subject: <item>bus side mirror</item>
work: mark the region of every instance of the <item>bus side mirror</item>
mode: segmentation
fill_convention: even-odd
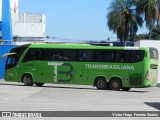
[[[2,62],[5,56],[3,54],[0,58],[0,62]]]
[[[3,54],[0,59],[0,62],[2,62],[4,58],[5,57],[11,55],[15,55],[17,53],[6,53],[8,54]]]

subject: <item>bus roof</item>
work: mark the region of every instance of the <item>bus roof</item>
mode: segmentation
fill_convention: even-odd
[[[110,50],[114,49],[117,50],[115,49],[120,50],[145,50],[148,48],[136,47],[129,47],[127,46],[128,47],[123,46],[125,47],[120,47],[114,46],[116,47],[112,46],[106,46],[94,45],[88,44],[72,43],[51,43],[53,44],[49,43],[33,43],[29,45],[29,48],[48,48],[63,49],[110,49]]]

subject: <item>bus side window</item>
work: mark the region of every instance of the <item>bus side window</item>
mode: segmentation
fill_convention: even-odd
[[[59,55],[57,54],[53,56],[53,60],[58,61],[59,59]]]
[[[32,49],[30,49],[26,54],[22,62],[26,62],[34,60],[40,60],[41,59],[40,56],[40,50]]]
[[[34,51],[32,51],[31,54],[31,60],[38,60],[39,59],[38,52]]]
[[[121,54],[121,62],[126,63],[130,62],[129,59],[129,51],[123,51]]]
[[[87,53],[86,52],[82,52],[81,55],[81,61],[86,61],[87,59]]]
[[[144,51],[138,51],[137,55],[137,59],[138,61],[142,61],[144,57],[145,53]]]
[[[122,57],[120,51],[115,51],[115,62],[121,62],[122,61]]]
[[[75,50],[71,50],[73,51],[70,51],[69,58],[70,61],[76,61],[77,57],[76,51]]]
[[[125,62],[125,54],[124,53],[120,53],[120,62]]]
[[[115,62],[128,63],[129,61],[129,51],[125,51],[123,50],[121,51],[115,51]]]
[[[25,56],[24,57],[22,62],[27,62],[31,60],[31,50],[28,50]]]
[[[61,51],[59,50],[56,50],[52,51],[53,62],[54,61],[60,61],[61,55]]]
[[[91,56],[91,62],[97,61],[96,60],[96,51],[92,51]]]
[[[104,51],[98,50],[96,52],[96,62],[103,62],[104,60]]]
[[[144,51],[130,51],[130,61],[131,63],[138,62],[142,61],[144,57]]]
[[[113,56],[112,58],[113,52],[112,51],[108,51],[104,53],[104,62],[113,62]]]
[[[49,57],[48,59],[49,55],[47,51],[47,49],[42,49],[40,55],[41,56],[41,60],[49,60]]]
[[[136,60],[139,61],[140,59],[140,54],[138,53],[136,53]]]

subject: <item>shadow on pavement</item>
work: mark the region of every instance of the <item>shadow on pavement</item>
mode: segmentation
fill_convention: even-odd
[[[83,89],[90,90],[103,91],[112,91],[114,90],[105,89],[107,90],[99,90],[94,87],[92,88],[84,88],[80,87],[82,88],[78,87],[72,87],[64,86],[66,87],[62,86],[43,86],[41,87],[54,88],[59,88],[72,89]],[[137,93],[142,93],[151,92],[149,91],[140,91],[136,90],[124,91],[120,90],[122,91],[114,91],[115,92],[121,92],[132,93],[130,92]]]
[[[132,90],[132,89],[129,91],[124,91],[122,92],[127,92],[140,93],[146,93],[151,91],[144,91],[136,90],[136,87],[135,90]]]
[[[160,103],[158,102],[144,102],[145,104],[158,110],[160,110]]]
[[[56,88],[71,89],[77,89],[92,90],[97,90],[95,87],[91,88],[86,88],[82,86],[83,87],[75,86],[77,85],[73,86],[62,86],[64,85],[60,86],[55,86],[45,85],[41,87],[44,88]],[[132,93],[130,92],[137,93],[142,93],[151,92],[149,91],[148,91],[144,90],[146,91],[142,90],[138,90],[134,89],[133,91],[132,89],[129,91],[119,91],[121,92]],[[20,84],[14,83],[6,83],[2,82],[4,83],[0,83],[0,85],[13,86],[24,86],[21,82]],[[103,91],[111,91],[113,90],[106,89],[108,90],[100,90]],[[27,86],[30,87],[39,87],[35,85],[31,86]],[[113,91],[115,92],[120,92],[118,91]],[[54,84],[52,85],[57,85],[55,84]]]
[[[41,88],[60,88],[73,89],[85,89],[88,90],[86,89],[94,90],[98,90],[96,89],[94,87],[92,88],[88,88],[78,87],[74,86],[76,87],[64,86],[54,86],[44,85],[46,86],[41,86]],[[25,86],[24,84],[20,84],[8,83],[0,83],[0,85],[13,86],[19,86],[32,87],[39,87],[35,85],[31,86]]]
[[[76,87],[64,86],[43,86],[41,87],[48,88],[58,88],[71,89],[81,89],[92,90],[96,90],[98,89],[92,88],[88,88],[78,87],[74,86]],[[37,87],[36,85],[35,87]]]
[[[160,83],[157,83],[157,87],[160,87]]]
[[[25,86],[22,84],[16,84],[12,83],[14,84],[10,83],[0,83],[0,85],[4,85],[13,86]]]

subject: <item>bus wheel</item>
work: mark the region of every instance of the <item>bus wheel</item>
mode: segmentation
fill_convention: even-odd
[[[44,83],[35,83],[36,86],[40,87],[44,85]]]
[[[132,88],[123,87],[122,86],[122,90],[124,91],[128,91]]]
[[[102,90],[106,90],[107,88],[107,83],[105,79],[103,78],[97,78],[96,81],[95,85],[97,89]]]
[[[33,84],[32,76],[28,74],[27,74],[23,76],[23,81],[24,85],[28,86],[32,86]]]
[[[114,90],[119,91],[120,90],[122,85],[121,84],[121,80],[117,78],[112,79],[109,83],[109,86],[111,90]]]

